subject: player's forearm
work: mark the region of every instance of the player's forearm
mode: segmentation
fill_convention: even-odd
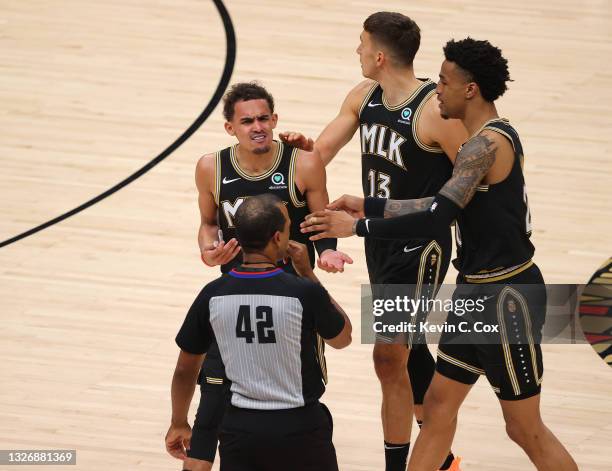
[[[171,391],[172,411],[172,423],[178,425],[186,423],[190,404],[193,396],[197,379],[198,371],[186,371],[177,369],[174,373],[172,381]]]
[[[213,244],[218,241],[219,235],[219,228],[217,224],[205,224],[205,223],[200,226],[198,234],[198,243],[201,254],[205,250],[209,250],[213,248]]]
[[[364,202],[364,210],[366,217],[372,217],[377,218],[379,217],[390,218],[404,215],[422,211],[429,209],[434,201],[435,197],[428,197],[419,199],[403,200],[398,200],[378,198],[367,197]]]
[[[313,152],[319,156],[326,167],[337,154],[350,140],[355,130],[334,129],[337,127],[333,121],[325,128],[314,144]]]
[[[335,150],[324,142],[321,142],[318,138],[314,144],[313,153],[319,156],[324,165],[326,166],[330,163],[340,149]]]
[[[355,227],[355,233],[360,236],[388,239],[436,238],[444,234],[456,218],[461,209],[457,204],[439,193],[435,198],[433,203],[425,210],[414,212],[391,218],[371,218],[359,220]]]

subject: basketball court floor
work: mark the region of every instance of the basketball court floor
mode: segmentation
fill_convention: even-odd
[[[178,350],[172,339],[198,289],[218,275],[200,262],[196,238],[199,221],[193,173],[198,157],[231,144],[218,107],[195,134],[155,168],[116,193],[71,218],[0,249],[0,449],[77,449],[77,466],[56,468],[93,471],[181,469],[165,451],[163,441],[170,419],[170,382]],[[584,283],[611,254],[612,140],[612,4],[608,0],[503,2],[431,0],[378,2],[305,0],[292,2],[228,0],[226,4],[236,32],[237,56],[231,82],[258,79],[275,95],[280,130],[298,130],[314,138],[335,114],[348,90],[361,79],[356,49],[363,19],[376,10],[400,11],[414,18],[422,29],[422,45],[414,66],[418,75],[437,78],[444,43],[451,38],[487,39],[504,50],[514,82],[497,107],[521,132],[537,262],[548,283]],[[0,0],[0,242],[54,218],[105,191],[159,155],[189,127],[211,99],[224,67],[226,40],[223,25],[212,0],[109,0],[102,2],[75,0]],[[588,345],[546,345],[542,406],[544,419],[568,448],[582,470],[609,471],[612,458],[612,371]],[[327,353],[331,381],[324,399],[335,417],[335,439],[341,471],[382,470],[383,458],[379,410],[380,394],[371,359],[371,345],[360,345],[358,334],[348,350]],[[478,382],[461,411],[454,447],[466,471],[533,469],[524,454],[506,437],[499,405],[485,380]],[[360,323],[360,285],[368,282],[361,240],[348,238],[338,245],[356,260],[343,274],[320,276],[349,314],[358,333]],[[328,167],[328,186],[331,199],[345,193],[360,194],[359,143],[355,137]]]

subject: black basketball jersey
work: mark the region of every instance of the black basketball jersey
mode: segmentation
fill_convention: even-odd
[[[176,342],[182,350],[194,354],[205,353],[213,340],[217,341],[228,379],[232,382],[232,405],[243,408],[269,410],[300,407],[318,400],[325,390],[324,360],[319,349],[319,336],[328,339],[336,337],[343,329],[345,321],[342,315],[332,303],[328,293],[321,285],[285,272],[280,269],[258,269],[241,267],[233,270],[205,286],[192,305],[176,338]]]
[[[420,141],[417,135],[417,123],[426,102],[435,92],[435,83],[430,80],[423,80],[422,84],[409,98],[399,105],[391,106],[387,103],[381,86],[375,83],[362,103],[359,115],[362,159],[362,185],[365,196],[399,199],[415,199],[434,196],[452,175],[452,165],[448,158],[440,147],[432,147]]]
[[[272,193],[278,196],[286,205],[291,220],[290,233],[290,239],[307,245],[311,262],[314,266],[314,246],[306,234],[301,233],[299,226],[309,212],[305,198],[295,183],[296,161],[298,149],[277,141],[278,150],[274,162],[268,171],[260,175],[255,176],[249,175],[240,168],[236,154],[237,145],[226,148],[216,153],[216,178],[215,199],[218,209],[218,223],[223,235],[223,240],[228,241],[236,236],[233,218],[238,208],[247,197],[268,193]],[[235,259],[221,267],[222,272],[226,272],[243,261],[240,253]]]
[[[456,233],[458,258],[453,263],[468,282],[494,282],[511,276],[531,266],[534,247],[530,241],[531,229],[531,221],[524,178],[522,170],[523,160],[523,150],[518,134],[506,119],[494,119],[487,122],[477,134],[485,130],[496,132],[506,137],[512,144],[514,151],[514,162],[509,175],[499,183],[479,186],[473,198],[458,216]]]

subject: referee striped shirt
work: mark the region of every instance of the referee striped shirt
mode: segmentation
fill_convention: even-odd
[[[205,353],[213,340],[217,341],[228,379],[232,382],[232,405],[242,408],[265,410],[287,409],[301,407],[319,399],[324,391],[324,359],[318,346],[318,335],[326,339],[335,338],[342,330],[345,322],[343,316],[332,304],[328,293],[321,285],[277,269],[267,270],[239,267],[205,286],[192,305],[176,338],[177,345],[184,351],[195,354]]]

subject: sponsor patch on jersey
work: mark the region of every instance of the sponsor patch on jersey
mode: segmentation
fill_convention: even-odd
[[[404,124],[411,124],[410,117],[411,119],[412,113],[412,109],[408,107],[407,107],[403,109],[402,110],[400,114],[401,118],[402,119],[398,119],[398,122]]]
[[[287,187],[286,183],[285,182],[285,177],[282,173],[278,172],[277,172],[272,175],[271,179],[272,185],[268,188],[273,190],[282,189],[286,189]]]

